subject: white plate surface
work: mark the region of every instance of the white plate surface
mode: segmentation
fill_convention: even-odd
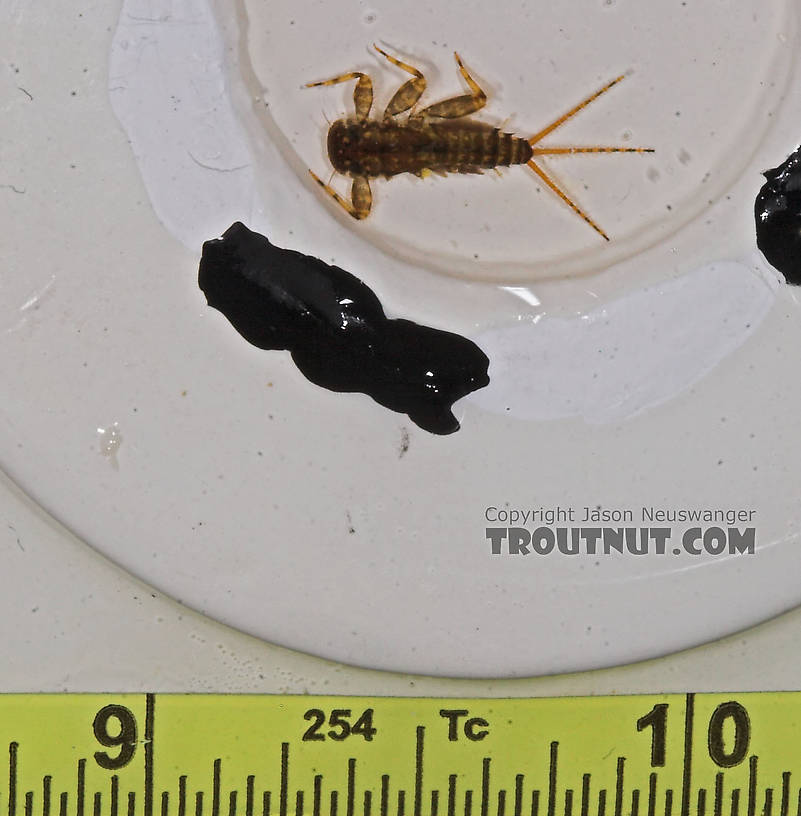
[[[7,125],[0,204],[4,209],[1,331],[7,396],[0,411],[0,462],[20,485],[92,546],[187,604],[268,640],[360,665],[442,674],[506,676],[593,667],[652,656],[730,632],[797,603],[800,436],[796,433],[801,315],[795,296],[755,251],[752,209],[762,170],[780,163],[801,139],[796,26],[790,3],[632,3],[496,4],[489,19],[484,4],[288,3],[128,0],[120,3],[47,11],[5,1],[9,63],[2,88]],[[195,282],[200,246],[235,221],[350,270],[376,291],[389,314],[468,335],[490,356],[491,385],[455,406],[463,428],[450,437],[434,437],[361,395],[332,394],[307,383],[285,353],[251,349],[205,301]],[[305,168],[325,174],[324,121],[349,111],[350,86],[301,90],[303,83],[357,68],[375,75],[379,110],[404,77],[368,48],[373,41],[422,68],[433,100],[462,89],[451,52],[456,48],[491,94],[483,118],[529,134],[619,72],[631,75],[563,128],[563,144],[615,143],[654,146],[654,156],[586,156],[551,161],[549,167],[614,238],[608,246],[520,167],[496,177],[465,177],[376,183],[374,215],[358,225],[321,197]],[[639,527],[643,507],[751,510],[757,545],[753,556],[492,555],[485,533],[488,508],[571,508],[598,507],[631,511]]]

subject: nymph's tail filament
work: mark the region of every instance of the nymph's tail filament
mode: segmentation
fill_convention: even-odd
[[[565,155],[584,153],[651,153],[655,151],[649,148],[605,146],[567,147],[535,147],[541,140],[623,79],[625,75],[620,75],[572,108],[553,122],[532,136],[528,141],[532,148],[532,156]],[[581,209],[564,193],[533,158],[526,163],[553,192],[605,239],[609,240],[607,234]]]
[[[621,81],[625,75],[620,75],[608,83],[603,87],[579,103],[549,125],[534,135],[529,139],[529,143],[534,145],[547,135],[567,121],[592,102]]]
[[[553,192],[560,198],[578,215],[584,220],[603,237],[606,241],[610,240],[607,234],[580,208],[563,192],[535,162],[532,159],[527,162],[527,166],[532,169]]]
[[[589,147],[553,147],[533,148],[533,155],[556,155],[586,153],[653,153],[655,149],[647,148],[636,148],[605,146],[591,146]]]

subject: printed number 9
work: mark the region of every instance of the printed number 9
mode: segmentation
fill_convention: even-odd
[[[129,763],[134,755],[137,743],[137,730],[135,717],[129,709],[121,705],[111,704],[100,709],[94,718],[93,725],[94,736],[100,744],[108,748],[119,747],[119,753],[114,757],[105,752],[95,752],[93,756],[100,767],[110,770],[120,769]],[[110,734],[108,726],[111,719],[118,721],[119,725],[118,733]]]

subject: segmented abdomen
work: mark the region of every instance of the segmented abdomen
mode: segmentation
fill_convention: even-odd
[[[486,169],[523,163],[531,157],[531,148],[527,141],[511,134],[502,132],[496,128],[480,128],[447,124],[430,126],[436,137],[433,141],[430,150],[421,150],[421,158],[430,158],[431,162],[428,167],[433,170],[440,169],[453,172],[470,172],[476,169]]]
[[[406,172],[421,173],[426,170],[437,172],[469,173],[484,169],[525,163],[532,155],[532,149],[526,140],[479,122],[407,122],[402,124],[391,121],[358,122],[350,120],[340,120],[331,126],[328,142],[329,155],[335,170],[353,175],[378,176],[391,176]]]

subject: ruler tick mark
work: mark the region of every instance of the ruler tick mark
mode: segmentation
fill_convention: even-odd
[[[621,756],[617,758],[616,769],[616,782],[615,793],[614,816],[622,816],[624,773],[625,758]]]
[[[489,757],[485,757],[482,761],[482,773],[481,796],[481,803],[480,810],[481,816],[488,816],[489,806],[490,769],[490,763],[491,761]]]
[[[514,812],[514,816],[522,816],[523,790],[524,778],[524,774],[517,774],[515,778],[515,791]]]
[[[581,807],[580,812],[581,816],[588,816],[589,810],[589,800],[591,775],[588,772],[582,775],[582,784]]]
[[[356,758],[349,758],[348,763],[346,797],[346,816],[354,816],[355,781],[356,762]]]
[[[76,812],[77,816],[84,816],[85,785],[85,777],[86,759],[79,759],[77,765],[77,787]]]
[[[414,802],[413,807],[414,816],[421,816],[422,800],[423,772],[424,744],[425,728],[421,726],[417,726],[415,734],[415,767],[414,790]]]
[[[747,812],[747,816],[755,816],[756,803],[757,770],[758,760],[757,756],[753,755],[749,758],[749,774],[748,789]]]
[[[321,794],[321,790],[322,776],[318,774],[314,776],[313,789],[313,816],[320,816]]]
[[[457,774],[450,774],[448,780],[448,793],[447,816],[455,816],[456,796],[456,790]]]
[[[558,757],[558,747],[559,743],[553,740],[550,745],[549,770],[549,780],[547,810],[547,816],[554,816],[555,813],[556,799],[557,767]]]
[[[51,787],[52,775],[44,775],[42,782],[43,816],[49,816],[51,804]],[[782,815],[786,816],[786,814]]]
[[[212,801],[211,816],[219,816],[220,808],[220,786],[221,782],[220,778],[221,772],[221,758],[216,758],[213,763],[212,780]]]
[[[221,772],[221,758],[216,758],[213,763],[212,780],[212,799],[211,816],[219,816],[220,808],[220,786],[221,782],[220,778]]]
[[[782,796],[780,808],[780,816],[788,816],[789,804],[790,782],[791,774],[788,770],[782,773]]]
[[[722,816],[723,789],[724,779],[722,772],[717,772],[715,780],[715,793],[713,810],[714,816]]]
[[[252,774],[247,776],[246,783],[246,797],[245,816],[253,816],[254,792],[254,786],[255,778]]]
[[[186,816],[186,791],[187,775],[180,775],[178,780],[179,784],[178,797],[178,816]]]
[[[283,742],[281,746],[281,763],[280,782],[279,805],[279,816],[287,816],[287,801],[288,789],[289,767],[289,742]]]
[[[147,693],[145,703],[144,764],[144,799],[143,808],[144,816],[153,816],[153,784],[154,762],[154,742],[155,698],[154,693]]]
[[[381,816],[388,816],[389,783],[389,775],[383,774],[381,780],[381,790],[380,813]]]
[[[17,767],[18,759],[18,742],[11,742],[9,745],[9,772],[8,795],[8,816],[15,816],[16,810]]]
[[[685,698],[684,748],[682,782],[681,809],[681,816],[689,816],[690,812],[691,761],[692,759],[692,739],[694,708],[694,694],[688,693]]]

